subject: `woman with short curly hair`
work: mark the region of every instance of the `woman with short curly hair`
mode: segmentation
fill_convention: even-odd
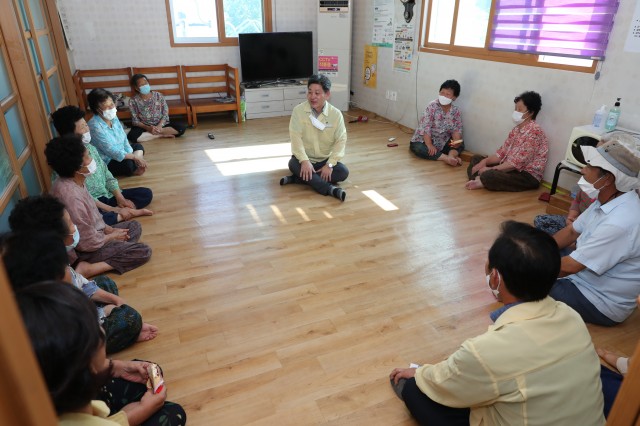
[[[138,241],[141,235],[141,225],[136,221],[126,221],[110,226],[106,225],[93,199],[85,186],[86,177],[95,172],[96,164],[78,135],[66,135],[50,141],[44,150],[49,164],[60,177],[53,182],[51,193],[63,202],[78,230],[80,238],[75,249],[79,262],[98,263],[102,262],[109,267],[101,272],[113,269],[120,273],[126,272],[147,262],[151,256],[151,247]]]

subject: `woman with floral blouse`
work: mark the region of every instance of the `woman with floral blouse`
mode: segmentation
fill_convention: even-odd
[[[440,160],[452,166],[459,166],[462,162],[458,154],[464,150],[464,145],[462,141],[462,122],[460,110],[452,102],[456,100],[460,93],[460,84],[455,80],[447,80],[441,85],[438,98],[429,103],[410,142],[410,150],[418,157],[431,160]]]
[[[515,110],[512,114],[512,118],[516,125],[510,132],[506,140],[496,153],[488,157],[477,155],[473,156],[467,170],[469,181],[464,185],[469,190],[485,188],[492,191],[508,191],[515,192],[538,188],[546,165],[548,152],[548,140],[544,132],[535,120],[541,108],[541,97],[537,92],[527,91],[514,98]]]
[[[127,136],[131,143],[136,143],[142,134],[146,132],[157,137],[172,138],[181,136],[185,131],[187,127],[182,124],[169,122],[169,107],[163,95],[157,91],[152,91],[148,80],[146,76],[142,74],[135,74],[131,79],[131,85],[137,93],[130,99],[129,103],[130,111],[132,115],[132,127]]]

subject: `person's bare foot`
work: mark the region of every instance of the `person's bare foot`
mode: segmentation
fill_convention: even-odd
[[[614,353],[605,349],[601,348],[597,348],[596,351],[599,356],[608,364],[618,370],[619,374],[625,375],[628,371],[629,366],[631,359]]]
[[[465,188],[469,190],[472,190],[484,188],[484,186],[480,180],[480,179],[478,176],[476,179],[468,181],[465,185]]]
[[[164,134],[160,137],[165,138],[175,138],[175,135],[168,134]]]
[[[448,165],[455,167],[460,165],[457,158],[448,155],[444,155],[441,157],[445,157],[444,160]]]
[[[144,323],[143,322],[142,328],[139,335],[137,340],[138,342],[147,341],[154,339],[157,335],[158,333],[158,329],[157,327],[150,324]]]
[[[113,269],[110,265],[105,262],[89,263],[85,261],[81,261],[76,265],[75,271],[86,278],[90,278],[101,274],[109,271]]]
[[[146,216],[150,216],[153,215],[153,211],[146,209],[142,208],[144,209],[133,209],[131,210],[132,214],[132,217]]]
[[[597,348],[596,351],[600,358],[601,358],[605,361],[612,366],[616,366],[616,363],[619,357],[619,356],[609,351],[602,348]]]

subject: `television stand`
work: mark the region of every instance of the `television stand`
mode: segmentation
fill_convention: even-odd
[[[306,100],[307,89],[306,84],[301,84],[295,81],[291,83],[276,82],[264,83],[260,83],[259,87],[254,87],[255,83],[243,84],[246,109],[246,119],[266,118],[270,117],[287,116],[291,115],[293,108]]]

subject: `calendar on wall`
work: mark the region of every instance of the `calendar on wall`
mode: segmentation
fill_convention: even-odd
[[[631,22],[628,35],[625,43],[624,52],[640,52],[640,0],[636,0],[636,6]]]

